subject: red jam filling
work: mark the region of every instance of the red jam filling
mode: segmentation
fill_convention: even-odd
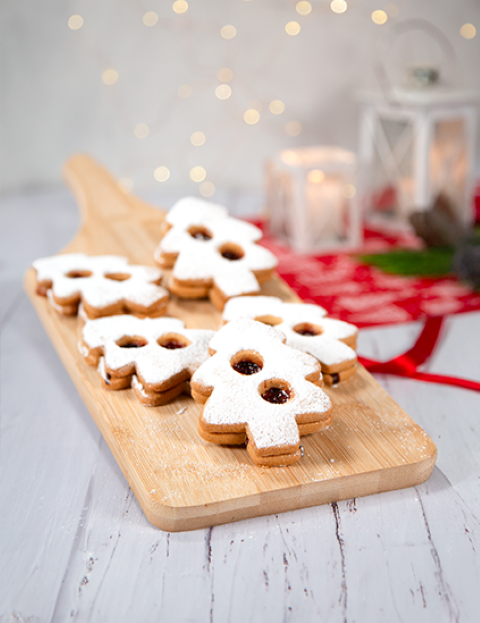
[[[162,347],[168,349],[172,350],[184,348],[186,347],[186,345],[176,340],[173,340],[173,339],[161,344]]]
[[[139,337],[125,337],[117,341],[117,345],[121,348],[141,348],[147,345],[148,342],[144,339]]]
[[[221,252],[222,257],[229,260],[233,261],[241,259],[242,255],[231,250],[225,250]]]
[[[316,336],[317,334],[314,330],[305,328],[305,329],[296,330],[297,333],[304,336]]]
[[[262,369],[260,365],[252,361],[246,360],[242,360],[233,365],[233,369],[241,374],[245,375],[249,375],[257,373]]]
[[[271,403],[276,404],[283,404],[287,402],[290,398],[290,394],[287,390],[280,388],[273,387],[265,391],[262,395],[261,395],[263,399]]]

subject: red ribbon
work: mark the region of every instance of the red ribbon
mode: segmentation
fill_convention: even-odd
[[[365,366],[366,369],[372,373],[390,374],[414,379],[423,381],[443,384],[455,386],[476,391],[480,391],[480,382],[450,376],[420,372],[416,369],[421,365],[431,356],[437,343],[444,319],[443,315],[437,317],[428,317],[420,335],[412,348],[405,353],[387,362],[380,362],[359,356],[358,361]]]

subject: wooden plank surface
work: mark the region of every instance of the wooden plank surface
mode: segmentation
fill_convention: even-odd
[[[219,447],[201,440],[195,431],[200,407],[187,396],[163,407],[145,408],[137,402],[131,391],[107,392],[102,389],[95,370],[86,366],[77,350],[79,323],[76,319],[61,318],[51,309],[46,300],[34,294],[34,274],[28,271],[25,287],[59,355],[148,518],[154,525],[169,531],[187,530],[411,486],[421,483],[431,474],[436,458],[435,444],[362,367],[354,379],[343,386],[327,390],[335,407],[335,418],[330,430],[302,438],[305,455],[298,464],[282,468],[264,468],[253,465],[244,449]],[[90,254],[115,253],[128,256],[133,263],[153,264],[152,256],[163,216],[160,211],[122,192],[107,173],[87,157],[78,155],[68,163],[65,170],[67,181],[77,197],[83,220],[79,233],[65,251],[83,251]],[[220,314],[206,301],[183,301],[173,299],[168,312],[183,319],[189,327],[219,328]],[[277,277],[264,288],[265,292],[290,300],[296,298]]]

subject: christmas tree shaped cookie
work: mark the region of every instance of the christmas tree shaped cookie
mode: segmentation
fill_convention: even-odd
[[[214,334],[212,330],[187,330],[181,320],[173,318],[138,318],[128,315],[122,315],[96,319],[87,322],[83,328],[79,349],[88,364],[96,365],[105,388],[114,390],[132,387],[139,401],[146,406],[156,406],[164,404],[182,393],[189,393],[189,386],[187,382],[196,369],[209,357],[208,344]]]
[[[214,354],[194,374],[191,381],[192,395],[196,401],[205,404],[199,420],[199,433],[204,439],[215,443],[236,445],[246,442],[249,455],[257,465],[287,465],[297,461],[301,457],[299,436],[326,428],[331,423],[332,411],[330,400],[320,387],[321,381],[320,365],[312,356],[284,345],[285,338],[280,332],[264,324],[248,319],[239,319],[231,322],[218,331],[210,342],[210,351]]]
[[[70,253],[39,259],[33,262],[37,280],[37,294],[47,296],[55,309],[64,316],[76,316],[81,302],[86,315],[90,319],[118,314],[130,313],[143,317],[147,316],[154,317],[165,314],[168,302],[168,292],[159,285],[163,274],[158,268],[139,265],[131,265],[125,257],[112,255],[90,256],[80,253]]]
[[[255,243],[261,238],[262,234],[258,228],[248,223],[229,217],[226,209],[221,206],[191,197],[187,197],[178,202],[167,214],[163,230],[164,235],[153,257],[162,267],[173,268],[168,285],[171,292],[182,298],[202,298],[209,297],[218,309],[222,309],[226,301],[233,296],[255,294],[260,291],[260,284],[272,277],[277,261],[271,252]]]

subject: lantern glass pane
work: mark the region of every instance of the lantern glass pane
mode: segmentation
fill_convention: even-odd
[[[413,125],[407,120],[381,119],[378,122],[377,138],[373,158],[370,204],[367,208],[370,218],[380,217],[384,220],[396,221],[408,213],[413,203],[413,193],[414,189],[413,176],[413,152],[414,136]]]
[[[431,190],[433,201],[440,194],[445,196],[456,214],[460,219],[465,211],[466,181],[468,166],[467,145],[464,119],[455,119],[436,122],[434,129],[434,134],[430,151],[430,176]]]

